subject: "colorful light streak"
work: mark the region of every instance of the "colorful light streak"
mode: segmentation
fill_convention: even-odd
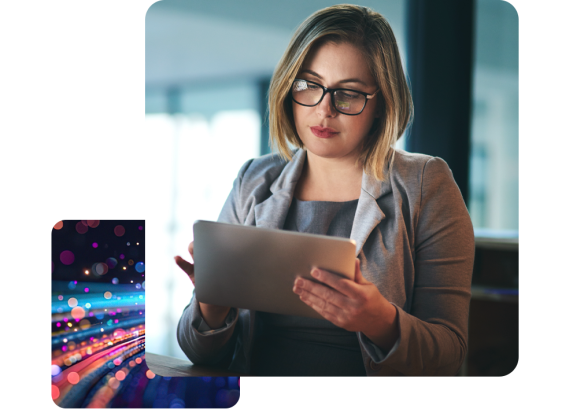
[[[57,405],[64,408],[81,407],[230,407],[237,403],[239,396],[239,378],[183,378],[161,377],[149,370],[145,363],[145,287],[144,274],[139,275],[141,284],[133,284],[137,274],[145,270],[144,261],[136,262],[136,268],[129,270],[115,259],[115,252],[122,261],[125,257],[118,250],[129,251],[130,242],[120,242],[114,246],[110,240],[109,249],[113,254],[101,260],[85,259],[67,243],[58,243],[64,248],[53,251],[52,276],[60,275],[61,279],[52,281],[52,327],[51,396]],[[91,236],[102,230],[111,235],[116,227],[118,233],[130,239],[137,239],[136,244],[145,242],[143,223],[136,229],[141,235],[130,236],[132,222],[90,221],[65,221],[55,224],[55,230],[62,234],[68,229],[73,243],[76,235],[89,235],[87,246],[95,253],[100,251],[93,243],[104,243],[99,249],[108,248],[107,235],[101,237]],[[62,266],[74,266],[81,261],[85,264],[77,270],[61,270]],[[132,253],[134,258],[144,260],[143,253]],[[95,274],[88,275],[90,264]],[[129,259],[128,265],[134,265],[134,259]],[[117,276],[112,278],[113,270]]]

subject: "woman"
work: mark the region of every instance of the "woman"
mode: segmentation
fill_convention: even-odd
[[[446,163],[440,158],[394,150],[393,146],[405,130],[411,115],[411,100],[394,36],[385,18],[367,8],[343,4],[315,12],[298,28],[274,73],[269,92],[271,144],[281,152],[281,158],[270,155],[246,162],[240,171],[218,221],[346,237],[356,240],[355,282],[315,269],[311,273],[316,282],[297,279],[292,290],[327,321],[235,309],[198,303],[195,296],[184,311],[178,329],[179,346],[194,363],[218,365],[230,370],[257,375],[455,375],[462,363],[467,349],[467,326],[475,239],[470,219],[459,190]],[[175,261],[193,279],[193,265],[177,256]],[[299,148],[291,152],[289,144]]]

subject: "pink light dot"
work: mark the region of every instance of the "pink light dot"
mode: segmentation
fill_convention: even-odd
[[[86,293],[89,292],[89,288],[85,288],[84,290]]]
[[[92,245],[93,248],[97,248],[98,247],[98,243],[94,242]]]
[[[74,281],[75,286],[78,282],[76,281]]]
[[[75,322],[79,322],[80,320],[81,319],[75,318]]]
[[[117,225],[114,229],[114,234],[119,237],[123,236],[125,233],[125,228],[121,225]]]
[[[66,318],[63,318],[63,321],[66,322],[68,321],[68,318],[64,317]]]
[[[119,258],[122,259],[126,258],[125,257],[124,254],[120,254]]]
[[[80,234],[84,234],[88,231],[88,227],[86,223],[80,222],[79,221],[76,225],[76,231]]]
[[[57,322],[59,323],[56,323],[57,328],[58,327],[61,327],[61,323]]]
[[[69,265],[73,263],[75,259],[74,255],[71,251],[67,250],[64,251],[60,253],[60,261],[65,265]]]
[[[140,231],[143,230],[143,226],[139,226],[139,229]]]
[[[118,319],[117,319],[113,322],[117,324],[118,323]]]
[[[66,346],[62,346],[61,350],[62,348],[62,351],[66,351],[67,349],[67,347]]]

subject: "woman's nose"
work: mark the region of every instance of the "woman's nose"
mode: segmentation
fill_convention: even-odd
[[[332,96],[330,92],[326,92],[324,96],[320,103],[319,103],[317,107],[318,113],[320,115],[323,117],[332,117],[336,116],[337,112],[333,106]]]

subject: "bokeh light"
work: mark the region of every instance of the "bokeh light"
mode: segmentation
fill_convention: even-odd
[[[71,307],[72,308],[77,306],[78,304],[78,300],[76,298],[72,297],[70,299],[69,297],[68,303],[69,307]]]
[[[124,371],[122,370],[116,371],[115,378],[121,382],[122,381],[126,378],[126,375]]]
[[[109,387],[115,390],[119,388],[120,384],[119,380],[118,380],[114,377],[113,377],[109,379],[108,384]]]
[[[84,319],[82,320],[81,320],[79,324],[80,324],[80,328],[83,330],[89,329],[91,326],[90,320]]]
[[[79,376],[77,372],[71,372],[67,375],[67,379],[72,385],[76,385],[79,381]]]
[[[72,317],[79,320],[84,318],[85,316],[85,310],[81,307],[76,307],[72,309],[71,313]]]
[[[103,275],[107,273],[109,269],[108,265],[105,263],[98,263],[96,267],[96,271],[99,275]]]
[[[125,233],[125,228],[121,225],[117,225],[114,229],[114,234],[119,237],[123,236]]]
[[[66,250],[60,253],[60,261],[65,265],[70,265],[74,262],[75,258],[73,252],[69,251],[70,250]]]
[[[137,262],[135,266],[135,270],[140,273],[143,273],[145,270],[145,266],[144,262]]]
[[[58,230],[62,229],[63,225],[63,221],[58,221],[54,226],[53,228],[56,230]]]
[[[79,221],[65,220],[57,241],[53,242],[52,265],[56,262],[53,272],[52,303],[52,333],[51,392],[57,406],[65,408],[84,407],[168,407],[201,407],[221,407],[220,403],[234,405],[236,401],[231,402],[230,396],[238,396],[239,389],[238,381],[234,385],[225,378],[216,382],[202,382],[196,377],[177,378],[157,376],[144,364],[145,350],[144,272],[138,273],[144,261],[144,233],[144,222],[103,220],[98,224],[89,220],[81,223],[88,228],[85,238],[75,228]],[[64,267],[59,262],[63,250],[74,252],[73,268]],[[111,233],[117,225],[124,225],[124,234],[122,238],[111,237]],[[107,267],[110,276],[97,274],[100,261]],[[76,298],[77,304],[69,307],[69,301]],[[123,269],[128,266],[127,260],[132,258],[131,268]],[[103,265],[99,269],[102,274],[105,270]],[[100,244],[92,248],[93,243]]]
[[[169,408],[185,408],[185,404],[183,400],[179,398],[175,398],[171,400],[169,404]]]
[[[92,245],[93,248],[98,248],[98,243],[96,242],[95,241]]]
[[[60,391],[59,389],[56,385],[52,385],[51,387],[51,391],[52,399],[54,400],[58,399],[60,395]]]
[[[111,269],[115,268],[118,262],[117,261],[114,257],[109,257],[105,262],[107,266]]]
[[[92,228],[95,228],[99,226],[100,222],[99,220],[87,220],[87,225]]]
[[[85,234],[88,230],[87,224],[82,223],[81,221],[76,224],[76,231],[80,234]]]

